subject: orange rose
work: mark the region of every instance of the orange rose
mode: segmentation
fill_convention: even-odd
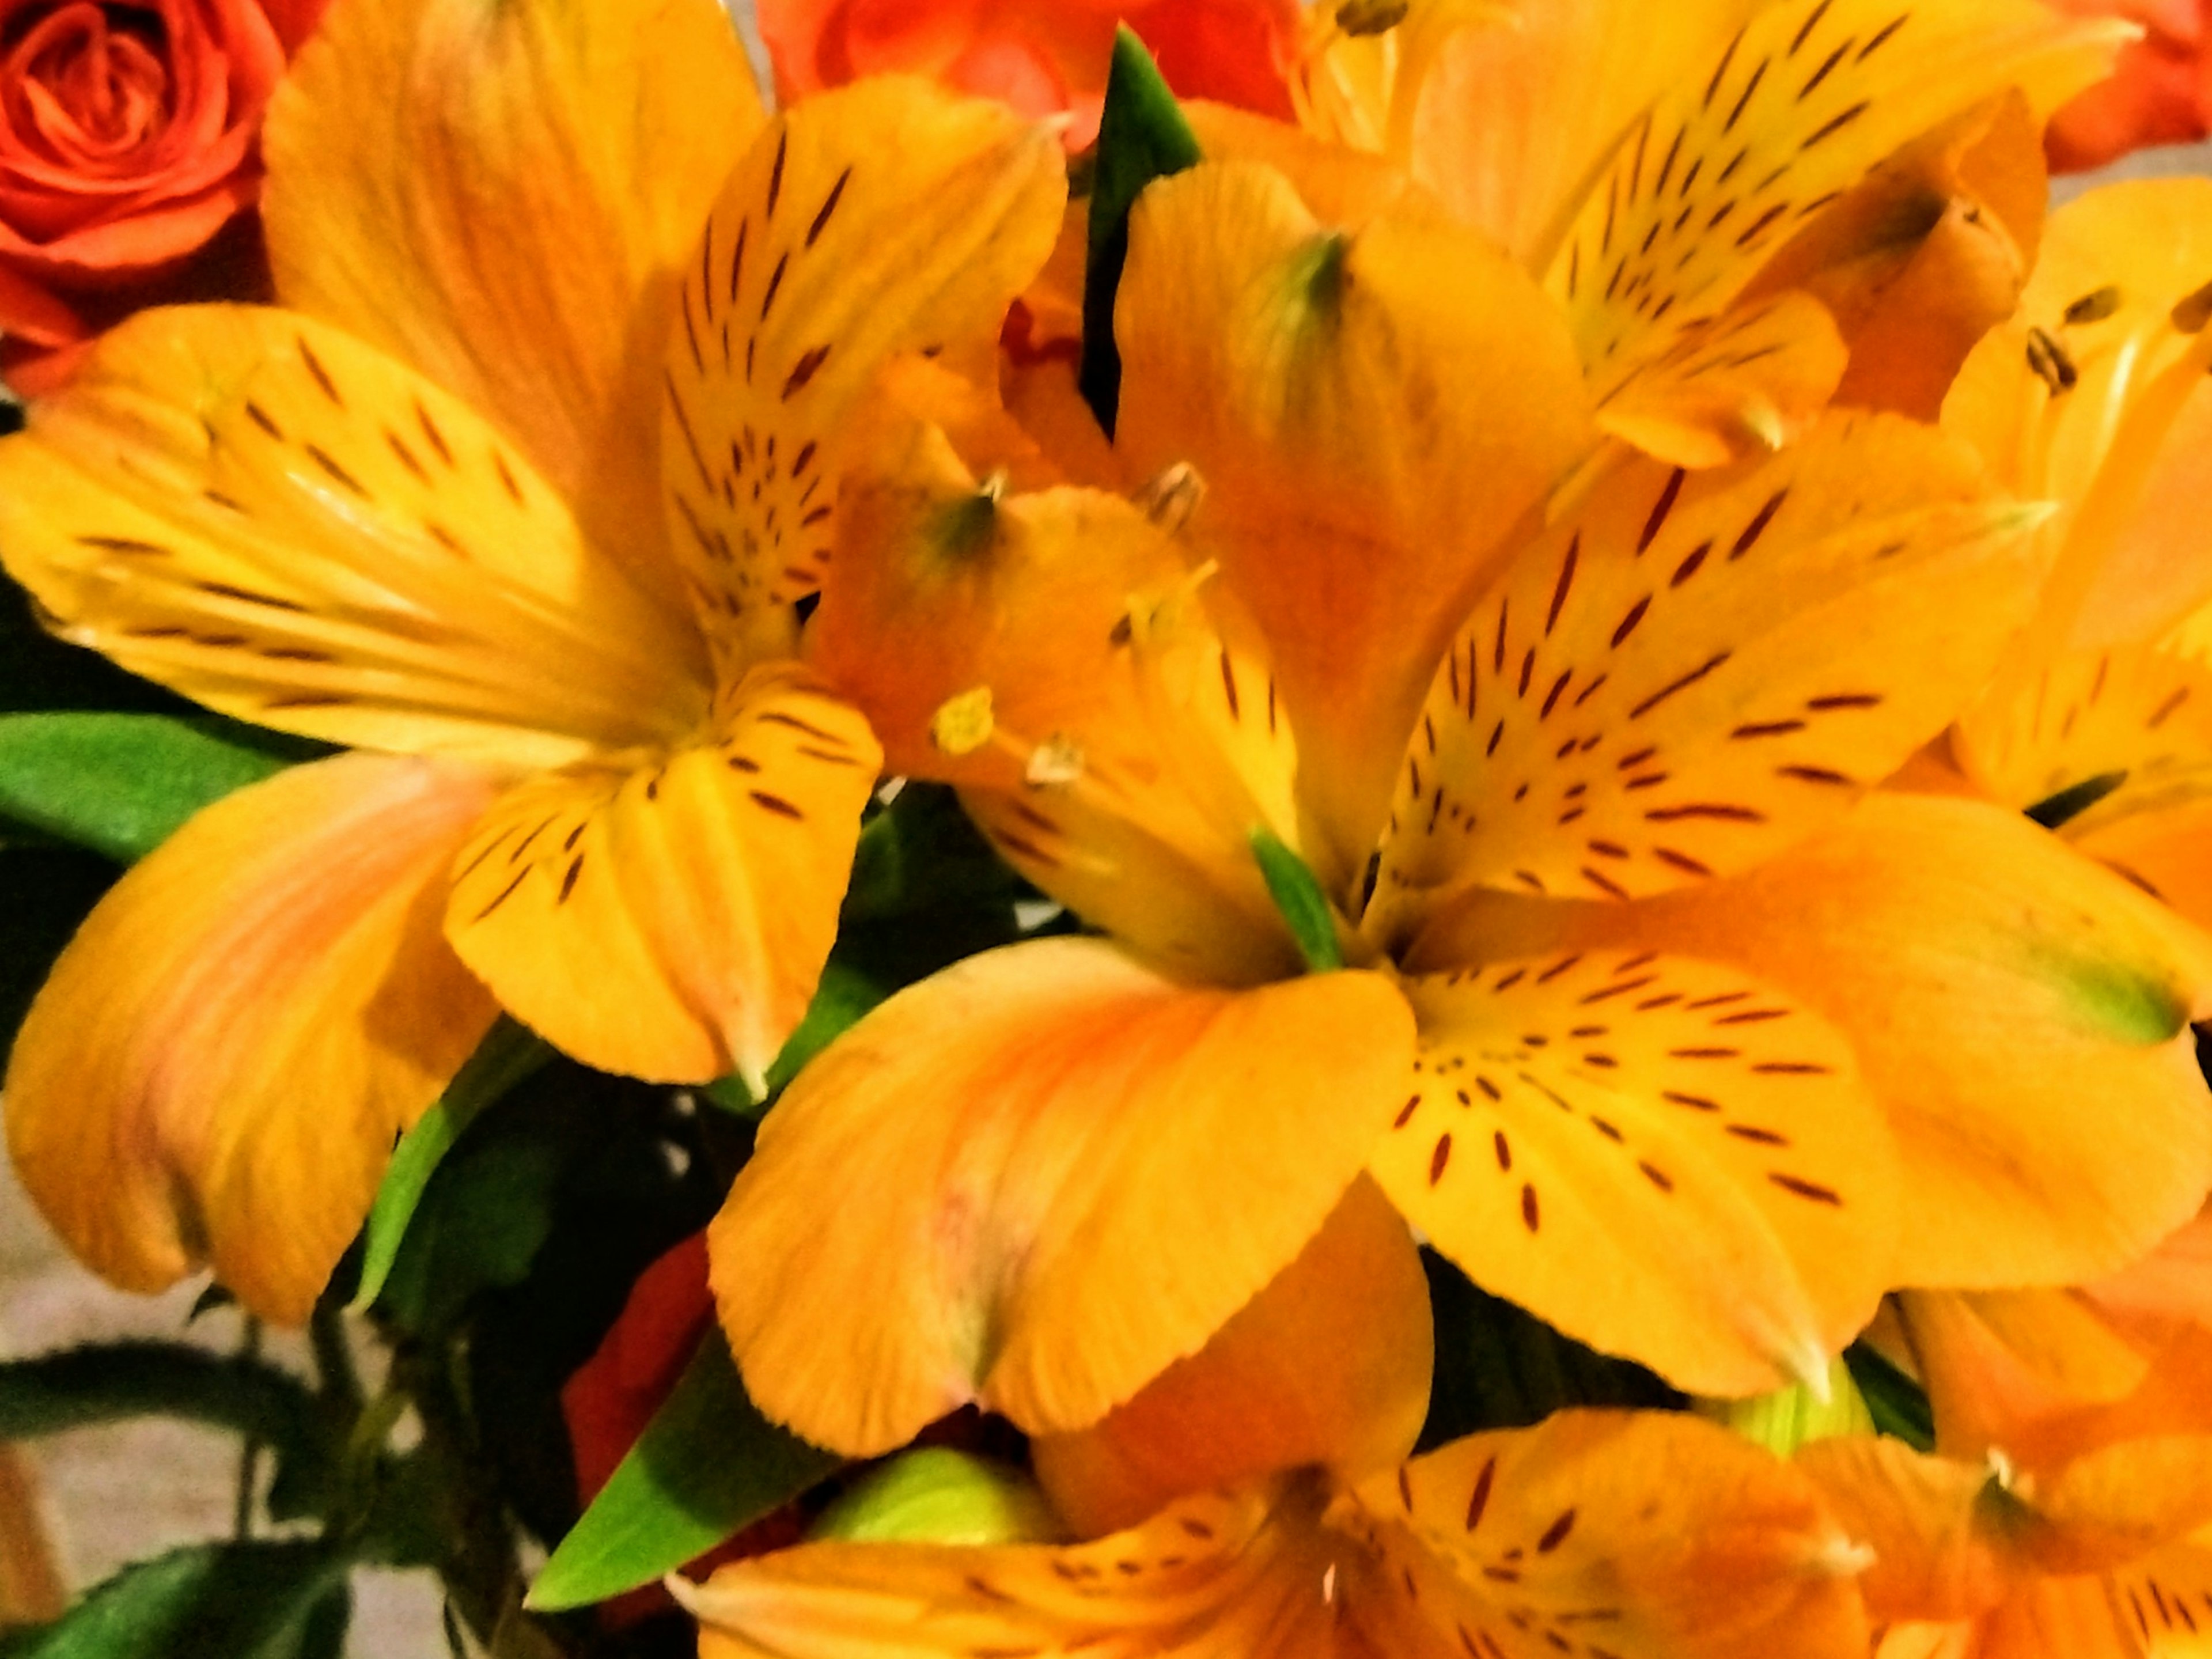
[[[283,70],[287,53],[313,27],[323,0],[0,0],[0,369],[20,392],[46,391],[64,377],[76,344],[141,302],[254,201],[259,181],[257,137],[263,110]]]
[[[2145,38],[2122,49],[2113,76],[2081,94],[2057,113],[2046,135],[2046,150],[2053,172],[2071,172],[2095,167],[2139,148],[2201,140],[2208,136],[2208,115],[2212,115],[2212,84],[2204,55],[2212,28],[2208,28],[2206,0],[2055,0],[2060,9],[2079,14],[2121,15],[2145,27]]]
[[[922,75],[963,90],[1000,99],[1024,113],[1041,117],[1066,112],[1074,118],[1066,142],[1073,150],[1095,138],[1116,23],[1126,20],[1150,48],[1170,86],[1181,95],[1215,100],[1285,119],[1292,114],[1284,73],[1297,40],[1300,10],[1295,0],[759,0],[757,15],[775,68],[779,95],[787,100],[872,73],[902,72]]]

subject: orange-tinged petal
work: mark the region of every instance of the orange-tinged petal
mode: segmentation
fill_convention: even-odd
[[[458,856],[445,927],[455,949],[518,1018],[586,1064],[656,1080],[704,1082],[736,1070],[757,1086],[809,1003],[830,945],[866,802],[876,785],[879,752],[863,720],[803,671],[786,664],[755,669],[724,697],[719,716],[694,742],[628,763],[595,763],[526,781],[499,799]]]
[[[208,808],[136,868],[103,900],[58,961],[16,1040],[5,1085],[9,1146],[23,1183],[71,1249],[102,1275],[133,1291],[156,1291],[206,1261],[255,1313],[286,1322],[301,1322],[366,1214],[395,1138],[434,1100],[489,1026],[496,1010],[438,937],[437,916],[447,860],[491,793],[474,774],[416,760],[346,756],[289,770]]]
[[[1802,286],[1828,309],[1850,343],[1850,364],[1836,392],[1839,401],[1936,420],[1962,361],[1990,328],[2012,315],[2035,258],[2046,196],[2040,129],[2024,95],[2014,89],[1946,122],[1877,166],[1864,180],[1812,220],[1765,268],[1745,297]]]
[[[661,394],[662,472],[670,532],[690,592],[736,650],[754,627],[774,625],[773,610],[817,589],[833,545],[848,419],[893,353],[948,351],[956,363],[994,345],[1006,307],[1047,260],[1060,226],[1066,192],[1061,149],[1050,134],[988,101],[957,100],[919,81],[886,79],[830,91],[778,116],[752,143],[720,195],[687,267]]]
[[[1470,884],[1613,899],[1657,892],[1749,866],[1835,818],[1945,726],[1979,686],[2034,598],[2033,516],[1986,495],[1969,453],[1932,431],[1890,416],[1838,416],[1810,440],[1759,465],[1695,477],[1647,461],[1634,461],[1594,484],[1577,507],[1520,552],[1506,577],[1474,609],[1437,678],[1399,785],[1371,926],[1387,935]]]
[[[1805,294],[1793,293],[1741,308],[1693,331],[1685,331],[1669,347],[1610,392],[1597,412],[1600,429],[1657,459],[1689,468],[1707,468],[1771,451],[1794,440],[1830,401],[1846,368],[1847,349],[1828,310]]]
[[[1180,975],[1206,983],[1257,983],[1297,972],[1299,958],[1251,856],[1249,835],[1261,825],[1296,845],[1295,752],[1270,674],[1215,632],[1174,544],[1128,501],[1069,487],[1008,495],[980,485],[941,432],[927,427],[886,436],[882,459],[858,470],[842,498],[840,550],[808,637],[812,661],[854,700],[883,738],[891,769],[962,783],[972,814],[1005,856],[1046,891]]]
[[[1407,1102],[1370,1166],[1398,1206],[1474,1280],[1590,1346],[1636,1358],[1695,1393],[1747,1395],[1815,1375],[1868,1320],[1895,1273],[1896,1173],[1888,1127],[1836,1030],[1801,1003],[1737,969],[1654,953],[1565,951],[1407,981],[1421,1036]]]
[[[2101,862],[2201,927],[2212,928],[2212,863],[2204,855],[2212,844],[2212,776],[2200,770],[2187,779],[2189,795],[2168,804],[2163,802],[2126,815],[2094,820],[2081,826],[2072,838],[2082,853]]]
[[[2016,319],[1993,331],[1968,358],[1942,411],[1945,426],[1975,443],[2000,481],[2021,495],[2058,501],[2061,510],[2047,535],[2067,540],[2081,525],[2090,538],[2052,647],[2081,649],[2150,638],[2212,593],[2212,545],[2196,508],[2208,488],[2207,456],[2212,454],[2212,385],[2183,358],[2206,343],[2172,325],[2176,304],[2200,290],[2212,270],[2212,180],[2176,178],[2122,183],[2094,191],[2053,212]],[[2172,413],[2132,430],[2125,417],[2154,401],[2157,386],[2179,371]],[[2092,486],[2108,475],[2107,498],[2091,509]]]
[[[1313,1494],[1302,1485],[1183,1499],[1139,1527],[1077,1546],[969,1547],[820,1541],[720,1567],[704,1586],[678,1585],[682,1601],[701,1621],[700,1659],[945,1659],[961,1655],[1015,1653],[1057,1659],[1079,1655],[1191,1659],[1233,1655],[1257,1659],[1358,1659],[1367,1650],[1344,1638],[1323,1582],[1342,1546],[1316,1526]]]
[[[2074,1573],[2109,1571],[2127,1565],[2212,1523],[2212,1434],[2153,1433],[2095,1449],[2071,1461],[2053,1477],[2036,1483],[2032,1499],[2040,1526],[2027,1532],[2022,1548],[2047,1572]]]
[[[0,447],[0,556],[70,638],[215,708],[252,721],[350,744],[524,765],[562,764],[602,745],[647,743],[681,731],[705,710],[703,652],[687,623],[663,611],[587,541],[548,483],[483,419],[398,362],[305,316],[271,309],[216,305],[144,313],[102,340],[70,389],[40,403],[27,432]]]
[[[1865,1654],[1869,1637],[1854,1575],[1861,1563],[1809,1480],[1787,1463],[1718,1426],[1684,1413],[1565,1411],[1530,1429],[1474,1434],[1361,1486],[1356,1519],[1343,1504],[1331,1518],[1367,1534],[1388,1565],[1377,1577],[1395,1589],[1402,1571],[1419,1591],[1400,1601],[1401,1628],[1416,1618],[1440,1633],[1465,1636],[1462,1652],[1519,1659],[1597,1650],[1627,1659],[1836,1659]]]
[[[2202,1659],[2212,1648],[2212,1537],[2200,1533],[2192,1540],[2167,1546],[2118,1570],[2111,1577],[2111,1594],[2124,1631],[2131,1625],[2135,1635],[2160,1659]]]
[[[763,117],[742,46],[722,9],[706,0],[581,0],[555,6],[483,6],[467,0],[340,0],[271,104],[264,137],[270,170],[262,212],[283,300],[392,353],[488,416],[577,509],[586,532],[675,596],[662,551],[653,428],[675,279],[715,193]]]
[[[2188,1023],[2203,1012],[2212,966],[2203,936],[2129,884],[2012,811],[1972,800],[1875,793],[1835,828],[1743,877],[1630,906],[1470,905],[1434,925],[1413,957],[1423,967],[1510,954],[1516,934],[1538,949],[1597,945],[1662,949],[1734,963],[1800,1000],[1844,1032],[1893,1126],[1903,1182],[1897,1261],[1913,1285],[1983,1288],[2078,1283],[2128,1264],[2196,1212],[2212,1178],[2212,1121]]]
[[[2100,74],[2125,26],[2060,18],[2029,0],[1964,0],[1914,9],[1885,0],[1790,0],[1759,11],[1730,39],[1715,39],[1695,71],[1674,81],[1628,131],[1546,268],[1547,288],[1567,307],[1580,351],[1601,398],[1681,336],[1721,313],[1807,217],[1859,182],[1871,166],[1918,134],[2011,84],[2023,85],[2041,110]]]
[[[1036,1434],[1086,1427],[1206,1340],[1304,1249],[1351,1183],[1396,1103],[1392,1094],[1411,1059],[1412,1018],[1389,981],[1364,972],[1315,975],[1245,993],[1186,988],[1154,975],[1102,940],[1034,941],[975,957],[892,998],[811,1064],[763,1123],[758,1147],[709,1234],[717,1301],[749,1390],[768,1413],[816,1443],[861,1455],[894,1448],[933,1419],[975,1400]],[[867,1193],[867,1202],[823,1208],[825,1194]]]
[[[1850,1537],[1869,1547],[1873,1558],[1862,1580],[1869,1610],[1877,1620],[1945,1622],[1976,1617],[1998,1603],[2010,1589],[2004,1555],[1980,1515],[1991,1472],[1983,1464],[1918,1454],[1899,1439],[1844,1436],[1812,1442],[1799,1450],[1794,1462],[1814,1480]]]
[[[1486,232],[1533,269],[1544,267],[1589,186],[1653,101],[1710,64],[1713,55],[1759,9],[1763,0],[1698,0],[1657,9],[1630,0],[1554,0],[1544,4],[1516,4],[1510,19],[1458,33],[1437,53],[1412,118],[1411,163],[1415,174],[1466,222]]]
[[[1589,434],[1581,382],[1555,314],[1522,272],[1475,234],[1413,210],[1387,210],[1352,233],[1318,221],[1285,177],[1254,162],[1206,164],[1149,188],[1136,207],[1115,325],[1124,369],[1115,444],[1142,477],[1181,462],[1194,465],[1208,492],[1186,530],[1196,549],[1219,560],[1224,582],[1252,615],[1273,657],[1303,761],[1302,793],[1326,829],[1340,874],[1358,875],[1384,815],[1392,744],[1409,729],[1450,629],[1517,515],[1536,501],[1584,447]]]
[[[1285,176],[1317,220],[1352,230],[1364,227],[1385,208],[1399,208],[1415,213],[1441,213],[1403,169],[1376,155],[1320,139],[1286,124],[1223,105],[1193,100],[1181,106],[1203,155],[1212,161],[1256,161]]]
[[[2144,1380],[2149,1362],[2074,1291],[2048,1289],[1974,1293],[1914,1292],[1897,1299],[1912,1359],[1932,1404],[1938,1443],[1948,1455],[1973,1460],[1994,1448],[2017,1456],[2034,1431],[2090,1403],[2108,1403],[2128,1397]]]
[[[1034,1440],[1030,1449],[1038,1477],[1060,1514],[1085,1537],[1135,1524],[1182,1495],[1242,1484],[1304,1464],[1324,1465],[1341,1480],[1355,1480],[1401,1462],[1413,1446],[1428,1405],[1434,1341],[1426,1280],[1407,1224],[1370,1180],[1362,1177],[1297,1258],[1192,1356],[1179,1361],[1089,1431]]]

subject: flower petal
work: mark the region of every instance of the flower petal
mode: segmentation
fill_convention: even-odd
[[[955,100],[919,82],[891,78],[830,91],[780,114],[755,141],[726,185],[688,264],[660,397],[664,494],[674,550],[701,612],[730,633],[818,587],[833,544],[847,420],[894,353],[951,351],[957,363],[994,345],[1007,307],[1046,262],[1060,228],[1066,192],[1060,148],[1049,134],[989,102]]]
[[[1231,1654],[1253,1659],[1328,1659],[1342,1652],[1323,1586],[1332,1542],[1316,1524],[1310,1496],[1297,1489],[1187,1498],[1133,1529],[1073,1547],[974,1547],[817,1542],[720,1567],[704,1586],[678,1585],[682,1601],[701,1620],[700,1659],[955,1659],[980,1653],[1017,1653],[1047,1659],[1099,1653],[1191,1659]]]
[[[1419,737],[1402,771],[1370,926],[1385,933],[1474,884],[1611,899],[1656,893],[1750,866],[1834,818],[1944,727],[1974,693],[2032,603],[2038,568],[2027,514],[1986,496],[1969,454],[1929,430],[1890,416],[1839,416],[1806,442],[1759,466],[1693,477],[1645,461],[1595,483],[1581,504],[1520,553],[1504,580],[1474,609],[1432,689]]]
[[[101,1274],[132,1291],[159,1290],[204,1261],[258,1315],[286,1322],[301,1322],[366,1214],[394,1139],[437,1096],[494,1018],[494,1003],[453,957],[435,928],[447,862],[491,793],[474,775],[422,762],[355,756],[295,768],[210,806],[122,878],[60,957],[16,1040],[5,1085],[9,1145],[24,1184],[72,1249]]]
[[[1596,1649],[1627,1659],[1838,1659],[1867,1651],[1867,1628],[1854,1576],[1859,1563],[1811,1482],[1789,1464],[1718,1426],[1682,1413],[1562,1411],[1531,1429],[1476,1434],[1453,1443],[1359,1487],[1357,1514],[1341,1503],[1330,1518],[1366,1535],[1387,1563],[1376,1577],[1393,1589],[1410,1577],[1399,1623],[1460,1633],[1465,1652],[1522,1659]]]
[[[816,1443],[862,1455],[898,1446],[929,1421],[974,1400],[1036,1434],[1086,1427],[1206,1340],[1302,1250],[1351,1183],[1394,1107],[1391,1091],[1410,1060],[1411,1018],[1389,982],[1364,972],[1317,975],[1243,993],[1186,988],[1155,976],[1102,940],[1034,941],[976,957],[894,997],[811,1063],[764,1122],[758,1147],[709,1234],[717,1302],[749,1389],[767,1413]],[[824,1212],[825,1194],[869,1195]]]
[[[1601,402],[1644,363],[1722,313],[1803,220],[1859,181],[1873,164],[1927,129],[2013,83],[2026,86],[2042,110],[2102,73],[2124,27],[2059,18],[2030,0],[1956,0],[1944,5],[1899,9],[1894,0],[1790,0],[1760,10],[1692,74],[1674,82],[1626,133],[1547,268],[1546,288],[1565,305]]]
[[[1449,632],[1516,518],[1553,484],[1589,441],[1584,392],[1556,317],[1524,275],[1478,236],[1412,207],[1386,209],[1352,233],[1322,223],[1283,176],[1252,162],[1206,164],[1150,187],[1131,216],[1131,250],[1115,312],[1124,372],[1115,442],[1139,477],[1188,463],[1208,491],[1187,528],[1194,547],[1220,561],[1224,583],[1251,613],[1274,661],[1304,767],[1301,792],[1328,831],[1337,862],[1357,875],[1383,817],[1390,745],[1408,731]]]
[[[1428,1406],[1434,1345],[1427,1282],[1407,1224],[1370,1180],[1360,1178],[1295,1261],[1221,1328],[1198,1353],[1180,1360],[1091,1429],[1032,1441],[1033,1467],[1057,1510],[1085,1537],[1132,1525],[1186,1494],[1237,1486],[1306,1465],[1322,1465],[1347,1481],[1399,1463],[1413,1446]]]
[[[706,0],[580,0],[556,6],[485,6],[471,0],[343,0],[333,6],[270,107],[264,140],[270,169],[263,210],[279,290],[288,304],[336,324],[398,357],[489,417],[576,509],[587,535],[629,558],[637,579],[674,587],[662,563],[653,423],[677,269],[692,251],[700,222],[763,114],[742,46],[722,9]]]
[[[1435,924],[1413,956],[1423,967],[1510,954],[1516,934],[1538,949],[1653,948],[1726,962],[1776,986],[1843,1031],[1893,1125],[1903,1182],[1897,1261],[1913,1285],[1984,1289],[2080,1283],[2127,1265],[2197,1212],[2212,1180],[2212,1122],[2189,1021],[2206,1010],[2212,963],[2203,937],[2143,894],[2016,814],[1973,800],[1876,793],[1836,827],[1743,877],[1634,905],[1560,907],[1505,901],[1471,905]],[[2109,1109],[2085,1114],[2083,1099],[2110,1102]]]
[[[40,403],[25,434],[0,444],[0,542],[9,570],[36,595],[62,634],[228,714],[345,744],[528,766],[563,763],[599,745],[649,742],[683,729],[704,709],[703,665],[697,641],[587,543],[552,489],[477,416],[411,371],[333,329],[288,312],[227,305],[147,312],[102,340],[70,390]]]
[[[832,941],[864,806],[877,781],[878,752],[863,720],[804,672],[787,665],[757,668],[724,699],[720,717],[699,739],[639,763],[587,764],[525,781],[495,804],[458,858],[445,926],[455,949],[513,1012],[566,1052],[599,1068],[660,1081],[705,1082],[737,1070],[763,1093],[765,1070],[805,1012]]]
[[[1992,1480],[1987,1465],[1918,1454],[1899,1439],[1867,1436],[1826,1438],[1803,1446],[1794,1461],[1815,1483],[1853,1540],[1869,1547],[1874,1558],[1863,1580],[1869,1609],[1877,1620],[1944,1622],[1975,1617],[1997,1604],[2010,1589],[2003,1552],[1978,1517],[1982,1497]]]
[[[1656,953],[1564,951],[1407,983],[1422,1037],[1409,1097],[1370,1166],[1402,1212],[1482,1287],[1520,1304],[1579,1341],[1638,1360],[1695,1393],[1747,1395],[1811,1376],[1865,1324],[1895,1273],[1896,1161],[1887,1127],[1842,1039],[1820,1016],[1740,970]]]

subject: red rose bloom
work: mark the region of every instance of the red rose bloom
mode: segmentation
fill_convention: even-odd
[[[2121,15],[2143,27],[2145,37],[2122,48],[2112,76],[2085,91],[2057,112],[2046,135],[2046,152],[2054,173],[2094,169],[2139,148],[2202,140],[2208,135],[2208,115],[2212,115],[2212,88],[2205,58],[2209,31],[2206,0],[2053,0],[2059,9],[2077,14]]]
[[[1126,20],[1152,51],[1169,83],[1179,95],[1218,100],[1285,119],[1293,115],[1284,73],[1297,40],[1300,9],[1294,0],[759,0],[757,15],[775,68],[779,96],[788,100],[870,74],[902,72],[921,75],[967,92],[999,99],[1024,113],[1040,118],[1064,112],[1073,117],[1067,146],[1080,149],[1096,137],[1116,22]]]
[[[0,0],[0,332],[6,343],[0,366],[19,391],[38,392],[64,375],[71,346],[131,307],[131,293],[174,272],[255,198],[260,179],[256,143],[262,113],[292,47],[313,27],[321,0],[166,0],[104,4],[89,0]]]

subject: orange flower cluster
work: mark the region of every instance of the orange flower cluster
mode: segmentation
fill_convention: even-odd
[[[338,0],[269,105],[264,219],[276,302],[161,306],[106,332],[0,450],[0,556],[55,631],[224,714],[342,747],[210,805],[119,881],[57,963],[8,1060],[8,1139],[24,1183],[76,1251],[118,1284],[154,1290],[205,1265],[258,1314],[303,1319],[369,1212],[391,1154],[504,1012],[587,1067],[750,1099],[760,1125],[706,1238],[656,1265],[566,1401],[585,1485],[605,1480],[711,1316],[760,1414],[857,1467],[678,1596],[708,1655],[1540,1655],[1617,1659],[2144,1659],[2212,1632],[2212,1280],[2204,1278],[2212,1115],[2194,1024],[2212,1018],[2212,543],[2196,509],[2212,435],[2212,185],[2117,187],[2046,214],[2049,122],[2131,49],[2136,30],[2025,0],[1419,0],[1136,5],[1018,5],[763,4],[775,109],[711,0]],[[179,15],[159,29],[63,10],[20,35],[9,107],[45,144],[149,156],[131,206],[9,222],[165,261],[240,208],[276,52],[208,52],[240,86],[210,94]],[[850,1008],[829,977],[863,828],[914,783],[951,794],[1027,892],[1018,937]],[[1688,1408],[1553,1411],[1428,1431],[1448,1272]],[[1885,1376],[1932,1414],[1916,1445],[1861,1396]],[[980,1415],[1012,1464],[931,1442]]]

